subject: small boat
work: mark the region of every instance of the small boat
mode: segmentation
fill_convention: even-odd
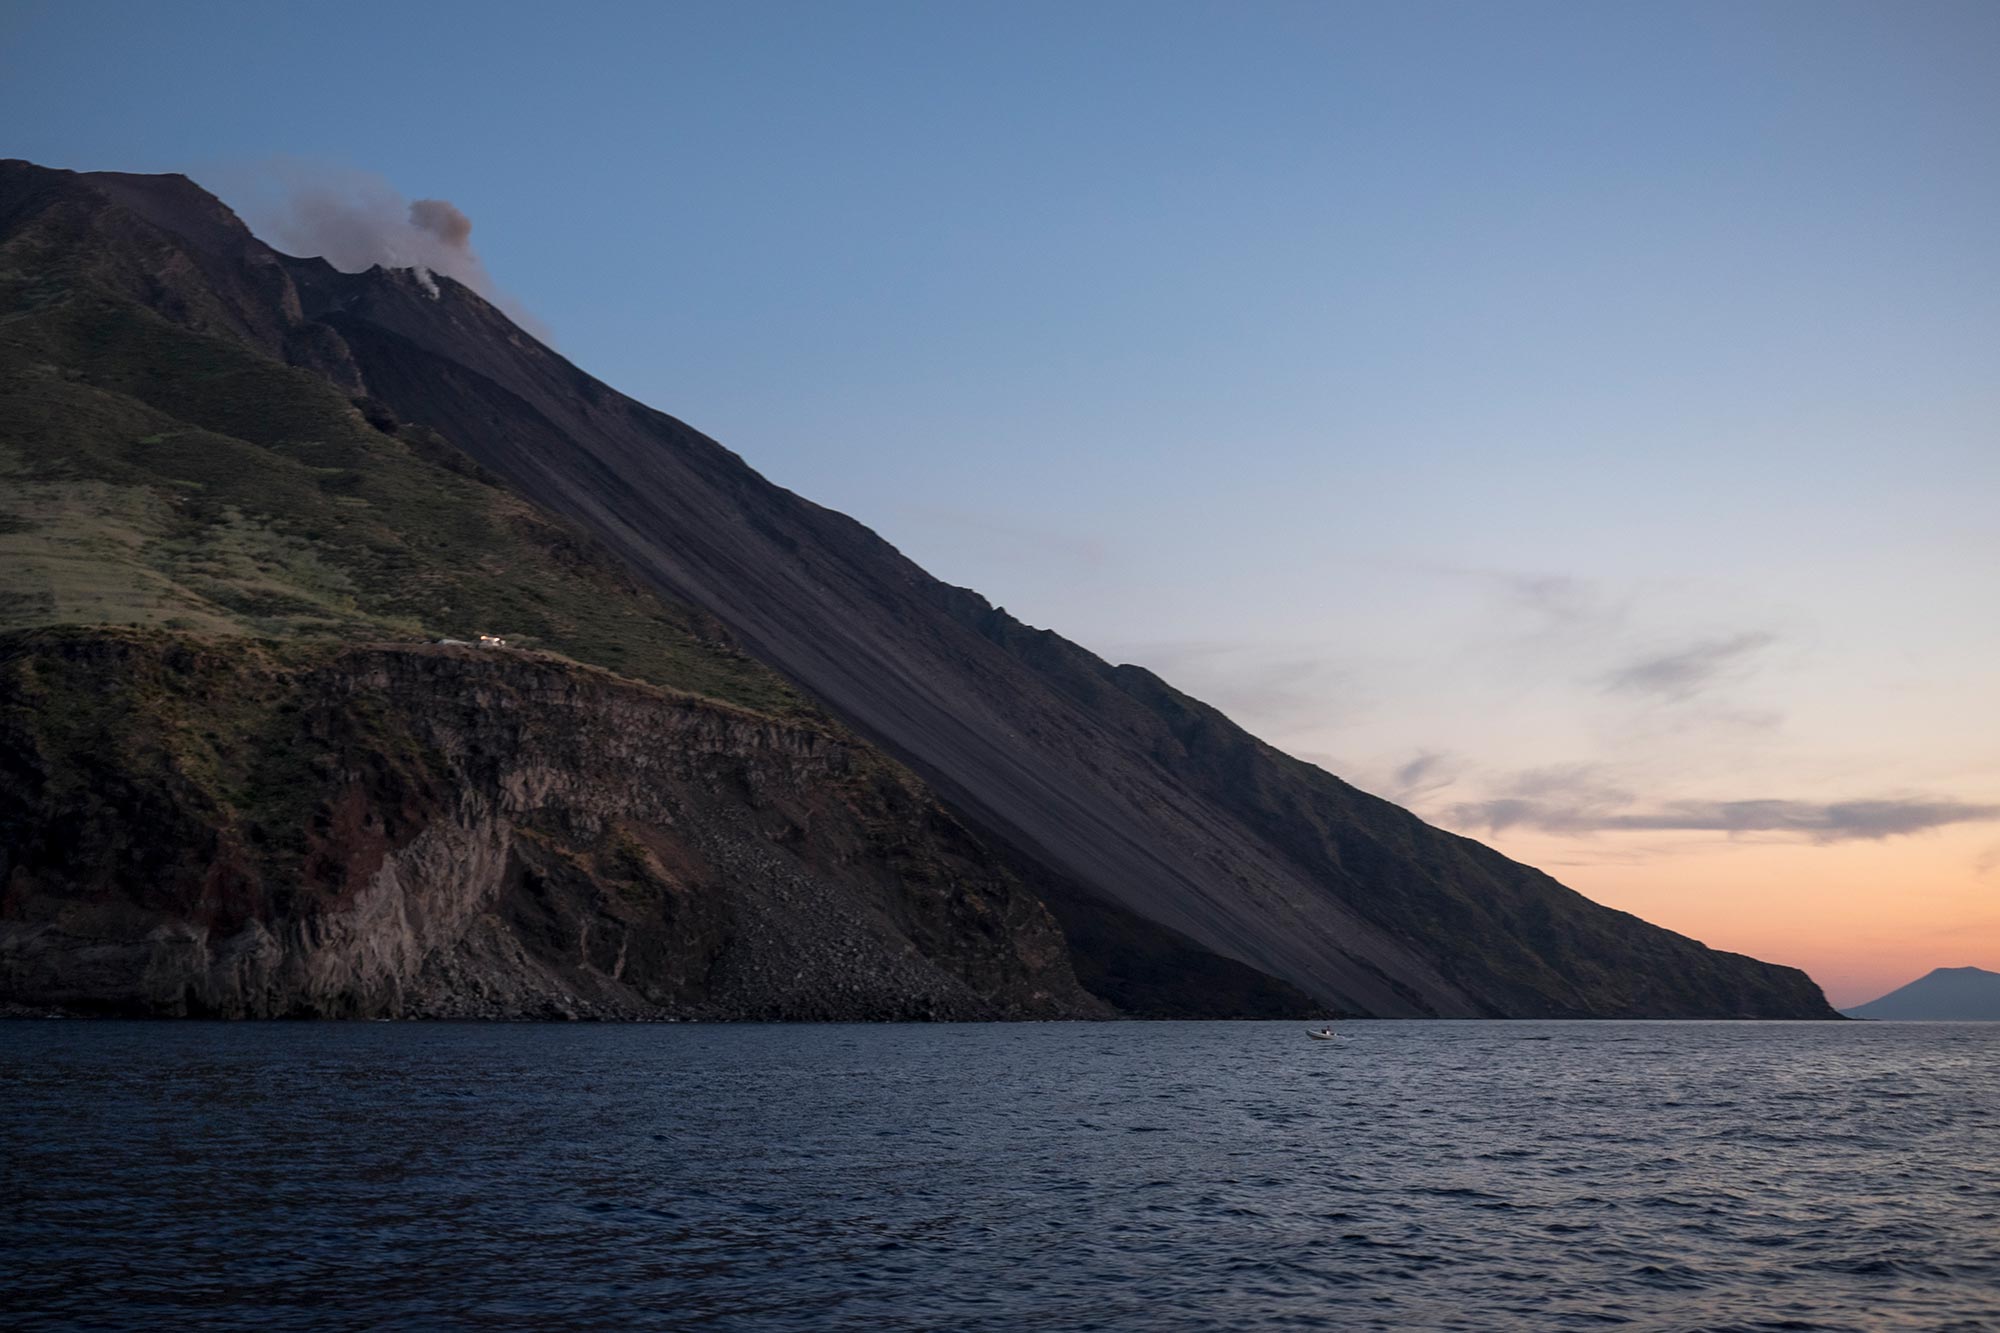
[[[1307,1030],[1307,1035],[1313,1040],[1334,1040],[1339,1035],[1330,1027],[1319,1030]]]

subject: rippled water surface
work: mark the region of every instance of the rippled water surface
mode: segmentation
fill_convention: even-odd
[[[322,1327],[1027,1329],[1520,1328],[2000,1329],[2000,1025],[1351,1023],[1340,1041],[1315,1044],[1289,1023],[841,1027],[0,1023],[0,1309],[20,1328]]]

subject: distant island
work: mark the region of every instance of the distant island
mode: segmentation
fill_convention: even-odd
[[[2000,1021],[2000,974],[1977,967],[1938,968],[1926,975],[1868,1003],[1841,1011],[1851,1018],[1889,1020],[1974,1021]]]

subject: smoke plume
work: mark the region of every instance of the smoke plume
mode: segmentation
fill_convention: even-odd
[[[384,179],[369,173],[284,160],[259,173],[243,213],[253,230],[276,248],[292,255],[321,257],[343,272],[360,272],[374,266],[415,270],[420,281],[435,293],[434,275],[446,275],[478,293],[543,342],[549,342],[547,329],[496,283],[470,243],[472,222],[458,207],[443,199],[407,200]]]
[[[409,221],[415,226],[434,235],[447,246],[470,255],[469,240],[472,223],[462,212],[446,200],[418,199],[411,204],[408,211]]]

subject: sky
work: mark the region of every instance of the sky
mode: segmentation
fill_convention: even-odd
[[[931,570],[1117,661],[1144,663],[1278,745],[1618,906],[1720,947],[1805,967],[1839,1005],[1861,1002],[1940,965],[2000,968],[2000,126],[2000,4],[1976,3],[1034,3],[154,5],[0,0],[0,152],[75,169],[187,172],[283,248],[317,239],[299,224],[301,192],[379,209],[432,198],[462,209],[487,289],[584,369],[718,437],[774,481],[861,519]]]

